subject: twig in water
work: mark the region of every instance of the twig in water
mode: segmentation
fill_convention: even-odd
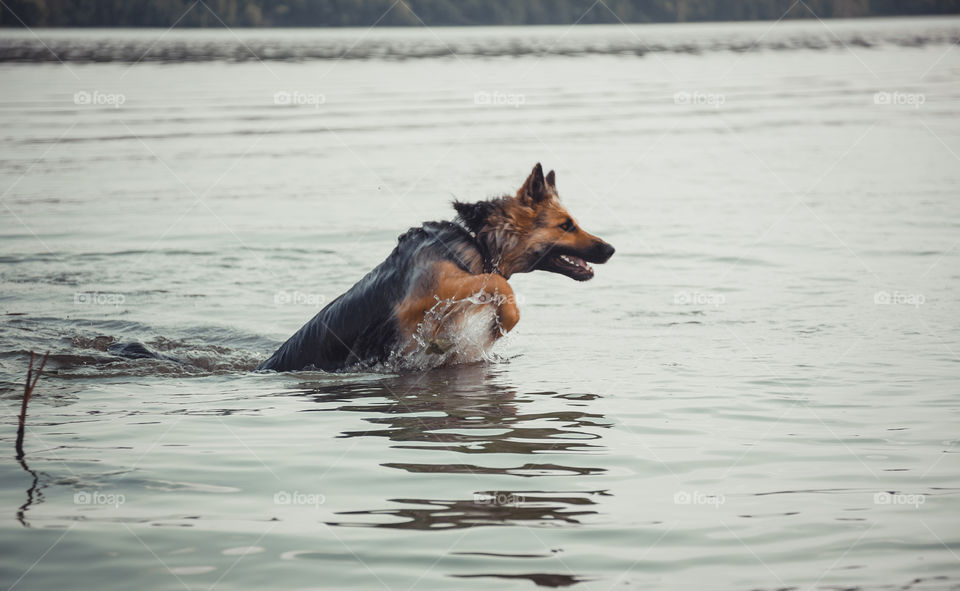
[[[34,352],[31,350],[30,357],[30,364],[25,385],[19,421],[16,443],[17,460],[22,460],[24,456],[23,443],[27,408],[30,398],[42,371],[49,356],[49,350],[44,356],[34,375]]]

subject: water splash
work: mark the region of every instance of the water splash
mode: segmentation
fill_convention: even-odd
[[[503,302],[503,296],[491,296],[482,291],[462,299],[439,299],[427,313],[410,340],[393,352],[385,365],[390,371],[421,371],[444,366],[482,362],[500,362],[502,358],[492,351],[498,338],[506,334],[500,326],[496,311],[498,306]]]

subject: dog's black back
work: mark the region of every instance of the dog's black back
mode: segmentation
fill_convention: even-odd
[[[334,371],[386,361],[398,345],[398,327],[394,314],[397,307],[420,281],[425,281],[433,263],[439,260],[451,260],[467,272],[478,273],[477,261],[483,261],[480,247],[472,235],[461,225],[451,222],[428,222],[401,235],[397,246],[386,259],[347,291],[325,307],[292,336],[268,359],[258,366],[257,370],[292,371],[315,368],[326,371]]]

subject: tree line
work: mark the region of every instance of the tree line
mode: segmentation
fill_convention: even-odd
[[[391,26],[512,25],[629,23],[752,20],[775,20],[786,14],[786,18],[827,18],[960,13],[960,0],[751,0],[5,0],[0,5],[0,26],[59,27],[178,27],[343,26]]]

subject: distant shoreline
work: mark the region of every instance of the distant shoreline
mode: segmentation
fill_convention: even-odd
[[[370,26],[361,24],[339,25],[320,24],[316,25],[291,24],[287,25],[230,25],[226,28],[222,25],[201,25],[179,24],[174,27],[162,25],[47,25],[26,27],[22,25],[0,22],[0,31],[12,31],[32,29],[39,30],[172,30],[212,31],[232,29],[248,31],[259,30],[343,30],[351,29],[406,30],[426,27],[439,29],[522,28],[547,28],[552,27],[567,28],[575,25],[571,23],[548,23],[456,24],[395,24]],[[582,27],[597,26],[688,25],[772,23],[779,22],[791,23],[816,21],[816,17],[795,17],[780,19],[742,19],[667,21],[624,21],[580,23],[576,25]],[[866,20],[875,21],[902,19],[960,18],[960,10],[953,12],[910,14],[882,14],[848,17],[825,17],[820,20],[831,22],[860,21]]]
[[[55,28],[23,30],[7,29],[0,37],[0,63],[74,62],[79,63],[156,63],[211,62],[350,60],[480,59],[559,56],[568,57],[607,56],[628,58],[672,54],[698,55],[720,52],[743,53],[793,51],[846,51],[852,48],[912,48],[960,43],[960,18],[899,18],[837,19],[828,27],[816,21],[796,20],[772,26],[756,21],[697,23],[652,23],[644,27],[618,25],[510,27],[450,27],[425,29],[409,27],[361,28],[322,28],[260,27],[235,30],[206,28],[175,29],[149,28]]]
[[[578,24],[611,24],[761,22],[787,20],[871,18],[960,14],[960,0],[937,0],[930,5],[904,0],[743,0],[733,3],[691,0],[541,0],[534,2],[511,0],[313,0],[297,2],[274,2],[270,0],[131,0],[121,3],[110,0],[6,0],[0,7],[0,28],[208,28],[397,27],[570,26]]]

